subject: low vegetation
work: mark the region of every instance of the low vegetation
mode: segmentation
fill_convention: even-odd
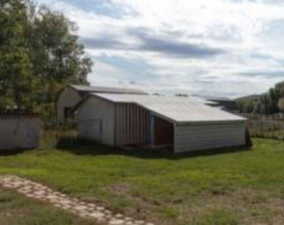
[[[36,150],[28,151],[12,155],[4,155],[0,157],[0,174],[17,174],[44,183],[55,189],[90,202],[97,202],[113,210],[153,222],[158,225],[231,225],[284,224],[284,142],[274,140],[254,139],[254,146],[251,150],[235,151],[211,155],[183,156],[141,151],[124,152],[98,145],[87,146],[71,146],[59,149],[51,146]],[[67,217],[59,224],[72,224]],[[40,223],[26,223],[28,224],[44,224]]]

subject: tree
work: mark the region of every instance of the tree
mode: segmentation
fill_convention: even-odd
[[[44,6],[40,6],[30,14],[30,28],[33,35],[29,36],[29,44],[31,47],[31,54],[30,56],[34,65],[34,70],[36,75],[39,79],[44,93],[39,94],[38,102],[40,103],[49,118],[54,112],[54,108],[52,106],[56,100],[57,94],[67,83],[88,84],[87,79],[87,74],[91,71],[92,63],[91,59],[85,56],[84,46],[78,42],[78,38],[75,34],[76,30],[76,25],[70,21],[62,14],[51,10]],[[37,11],[36,15],[32,14]]]
[[[1,93],[0,105],[16,105],[19,107],[32,108],[46,114],[50,118],[54,112],[54,105],[58,91],[68,83],[87,84],[87,74],[91,72],[92,62],[90,58],[85,55],[84,46],[80,44],[76,35],[76,25],[70,21],[61,13],[51,10],[45,6],[37,6],[29,0],[1,0],[0,5],[0,25],[1,29],[0,34],[0,95]]]
[[[28,20],[25,13],[26,9],[23,1],[11,0],[7,1],[1,1],[0,8],[0,25],[1,29],[0,38],[0,94],[0,105],[2,109],[13,108],[22,108],[33,109],[33,101],[30,101],[32,97],[32,91],[36,84],[36,80],[33,79],[31,64],[29,57],[29,51],[26,40],[22,38],[25,34],[25,28],[22,22]]]
[[[277,113],[281,110],[283,110],[282,108],[284,104],[284,82],[279,82],[281,83],[278,83],[266,93],[265,93],[261,95],[256,95],[244,97],[237,99],[236,98],[236,102],[240,112],[245,113],[267,114],[272,114]]]
[[[34,19],[31,30],[34,35],[30,37],[29,41],[32,49],[31,54],[32,59],[35,64],[35,70],[42,80],[55,81],[59,83],[66,82],[66,81],[78,83],[87,83],[86,76],[90,72],[92,63],[90,59],[84,56],[84,46],[78,43],[78,37],[74,34],[76,30],[75,24],[71,22],[61,13],[52,11],[44,6],[40,6],[38,10],[38,14]],[[42,67],[41,62],[46,63],[45,67]]]

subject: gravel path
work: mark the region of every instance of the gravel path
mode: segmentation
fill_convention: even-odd
[[[136,220],[136,219],[124,216],[125,215],[115,213],[103,207],[93,203],[89,203],[75,198],[72,198],[62,193],[53,190],[39,183],[34,182],[26,179],[15,176],[9,176],[0,176],[0,185],[4,188],[11,189],[26,196],[27,197],[47,202],[51,204],[56,207],[63,209],[74,214],[84,218],[93,218],[98,222],[102,224],[115,225],[155,225],[142,220]]]

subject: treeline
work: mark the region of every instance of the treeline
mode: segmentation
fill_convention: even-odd
[[[76,33],[77,28],[75,24],[70,21],[61,13],[54,11],[43,5],[37,5],[29,0],[1,0],[0,3],[0,103],[0,111],[15,109],[28,111],[39,112],[43,117],[50,118],[54,117],[56,99],[58,91],[68,83],[87,84],[87,75],[91,70],[92,62],[90,58],[85,55],[84,46],[79,43]]]
[[[284,112],[284,82],[281,82],[277,84],[276,83],[275,87],[271,88],[267,93],[260,95],[249,96],[236,99],[236,101],[238,108],[241,113],[249,113],[262,114],[266,115],[273,114],[281,112]]]

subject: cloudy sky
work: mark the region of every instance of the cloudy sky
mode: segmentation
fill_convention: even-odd
[[[88,79],[94,85],[99,85],[133,87],[141,87],[153,92],[198,94],[199,95],[225,97],[234,97],[264,92],[278,81],[284,80],[284,0],[200,0],[196,1],[182,0],[38,0],[38,2],[46,4],[54,9],[61,11],[79,26],[78,35],[85,44],[87,52],[93,59],[95,63],[93,70]]]

